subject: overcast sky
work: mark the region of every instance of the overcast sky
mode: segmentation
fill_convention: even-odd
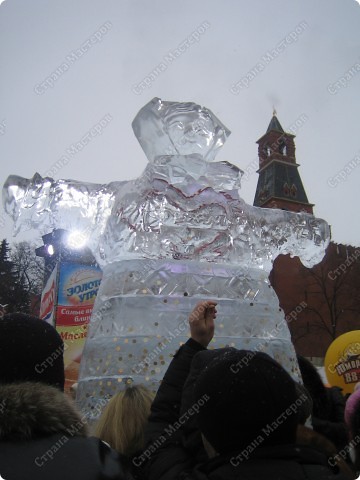
[[[315,215],[329,221],[335,242],[360,246],[359,195],[360,179],[360,5],[354,0],[180,0],[7,0],[0,5],[0,129],[1,187],[10,173],[29,178],[37,172],[43,175],[52,173],[52,177],[100,183],[136,178],[144,170],[147,160],[132,131],[131,122],[140,108],[155,96],[171,101],[193,101],[211,109],[233,133],[216,159],[230,161],[245,171],[241,194],[246,202],[252,204],[257,182],[257,139],[264,134],[271,119],[273,106],[284,129],[294,131],[300,174],[310,202],[315,204]],[[1,211],[1,237],[11,239],[11,223]],[[87,145],[75,154],[72,146],[90,132]],[[37,238],[37,231],[14,239]],[[62,165],[58,160],[68,154],[68,161]]]

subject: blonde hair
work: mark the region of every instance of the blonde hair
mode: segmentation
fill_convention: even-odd
[[[95,427],[94,435],[109,444],[112,448],[125,455],[130,457],[144,448],[144,432],[147,421],[150,414],[150,408],[154,398],[155,394],[142,385],[134,385],[114,395],[106,406],[99,419]]]

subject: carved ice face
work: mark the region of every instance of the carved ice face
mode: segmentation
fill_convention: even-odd
[[[214,147],[216,128],[212,117],[206,109],[202,110],[200,106],[192,104],[183,104],[188,107],[188,111],[184,113],[173,108],[169,108],[165,113],[163,119],[165,131],[168,135],[177,152],[185,155],[193,153],[198,153],[206,157],[208,152]],[[218,133],[222,134],[223,130],[218,127]]]
[[[194,103],[164,102],[157,98],[155,98],[142,108],[133,121],[134,132],[150,162],[156,162],[156,157],[167,155],[189,155],[196,154],[206,161],[213,161],[218,151],[225,142],[230,132],[211,111]]]

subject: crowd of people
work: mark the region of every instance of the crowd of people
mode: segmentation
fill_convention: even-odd
[[[360,469],[360,387],[347,400],[336,387],[326,387],[312,364],[302,356],[298,357],[303,383],[299,384],[273,359],[265,353],[231,348],[207,349],[214,335],[217,303],[209,300],[200,302],[189,315],[190,338],[174,355],[156,394],[143,385],[130,384],[111,398],[94,427],[89,428],[86,412],[78,412],[73,399],[64,392],[63,342],[54,328],[38,318],[19,313],[4,315],[0,320],[0,477],[6,480],[109,479],[134,480],[165,480],[290,479],[336,480],[356,479]]]

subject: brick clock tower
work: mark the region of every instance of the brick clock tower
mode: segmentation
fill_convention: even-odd
[[[312,214],[314,205],[308,202],[307,196],[298,170],[298,165],[295,156],[295,146],[294,139],[295,135],[284,132],[274,110],[273,115],[266,132],[257,142],[258,146],[259,164],[259,175],[257,187],[254,200],[254,206],[266,208],[276,208],[296,212],[306,212]]]

